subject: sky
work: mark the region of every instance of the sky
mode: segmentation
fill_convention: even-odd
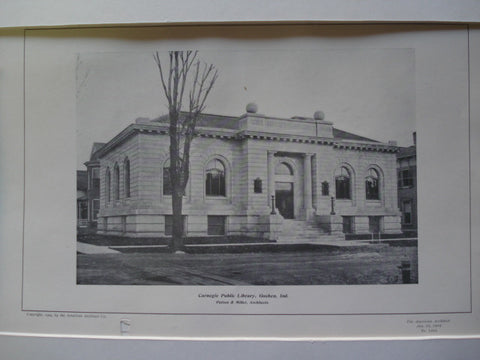
[[[326,120],[333,122],[334,127],[385,142],[395,139],[401,147],[412,145],[412,133],[415,129],[415,54],[413,49],[403,48],[382,49],[368,48],[342,48],[344,49],[304,50],[278,49],[274,50],[225,50],[219,49],[201,50],[198,55],[201,61],[214,64],[218,70],[219,77],[208,99],[205,112],[224,115],[237,116],[244,114],[246,105],[254,101],[258,106],[258,113],[274,117],[289,118],[293,116],[312,117],[315,111],[323,110]],[[80,53],[77,60],[77,169],[85,169],[83,163],[88,160],[93,142],[107,142],[139,117],[154,118],[167,112],[167,106],[153,52],[93,53]],[[162,56],[167,56],[167,52],[161,52]]]

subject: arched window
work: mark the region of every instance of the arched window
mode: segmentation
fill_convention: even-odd
[[[120,186],[120,173],[118,164],[115,164],[114,169],[114,198],[115,200],[119,200],[120,190],[119,192]]]
[[[168,160],[164,163],[163,168],[163,195],[172,195],[172,187],[170,175],[170,161]]]
[[[336,199],[351,199],[351,175],[349,171],[346,167],[342,166],[341,168],[337,170],[335,177],[336,193]]]
[[[221,161],[217,159],[213,159],[207,163],[205,174],[206,172],[206,196],[226,196],[226,189],[225,166]]]
[[[292,168],[288,164],[284,162],[281,162],[277,164],[275,168],[275,174],[278,175],[293,175],[293,172]]]
[[[105,187],[106,201],[107,203],[111,201],[111,180],[110,169],[108,168],[106,169],[105,182]]]
[[[378,172],[375,169],[371,168],[368,171],[367,177],[365,179],[365,183],[366,199],[369,200],[379,200],[380,198],[380,194],[379,190],[380,180]]]
[[[128,198],[130,197],[130,162],[128,158],[126,158],[124,162],[124,187],[125,197]]]

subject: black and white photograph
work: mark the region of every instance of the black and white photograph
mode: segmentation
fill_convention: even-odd
[[[82,334],[155,336],[173,338],[327,338],[382,336],[427,336],[470,331],[472,300],[471,252],[474,245],[469,234],[469,141],[469,130],[468,39],[463,28],[451,27],[431,31],[425,26],[250,26],[153,27],[28,31],[25,41],[25,208],[22,250],[22,308],[31,327],[45,332],[50,313],[60,316],[47,330]],[[434,319],[441,321],[440,328],[414,322]]]
[[[411,48],[369,48],[355,47],[315,49],[224,49],[220,48],[178,49],[160,45],[149,52],[79,52],[75,59],[76,107],[76,209],[76,282],[80,285],[390,285],[415,284],[419,282],[417,191],[415,50]]]

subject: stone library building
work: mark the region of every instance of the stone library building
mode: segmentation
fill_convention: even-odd
[[[289,242],[312,239],[343,240],[346,234],[390,234],[401,233],[402,217],[398,207],[397,188],[397,147],[395,142],[384,143],[335,128],[320,110],[310,117],[277,118],[259,114],[256,104],[250,103],[242,116],[202,114],[196,125],[196,136],[192,143],[189,168],[190,174],[183,200],[183,212],[186,237],[220,236],[242,236]],[[90,160],[86,162],[88,176],[97,178],[97,198],[89,202],[97,207],[88,212],[97,224],[97,233],[134,237],[166,237],[171,235],[172,225],[171,187],[169,172],[169,120],[166,114],[155,119],[138,119],[105,144],[95,143]]]

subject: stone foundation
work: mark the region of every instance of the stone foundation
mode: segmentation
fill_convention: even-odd
[[[165,230],[165,215],[125,215],[99,218],[97,233],[99,234],[134,237],[166,237]],[[277,240],[282,232],[283,218],[278,214],[273,215],[234,215],[226,216],[225,235],[230,236],[240,235],[250,237],[262,238],[270,240]],[[343,235],[343,217],[339,215],[314,215],[310,221],[323,230],[327,235]],[[208,234],[208,215],[186,215],[186,234],[190,237],[196,237],[213,236]],[[381,233],[392,234],[401,234],[401,217],[396,215],[381,217]],[[370,234],[369,216],[352,216],[353,221],[352,228],[354,234]]]
[[[170,236],[165,234],[165,218],[166,215],[138,215],[116,216],[103,217],[99,219],[97,234],[133,237],[165,237]],[[280,215],[273,215],[243,216],[234,215],[230,216],[226,216],[225,235],[230,236],[241,235],[249,237],[265,238],[271,240],[277,239],[281,231],[282,219]],[[186,215],[186,235],[190,237],[194,237],[213,236],[208,234],[208,217],[205,215]]]
[[[397,216],[384,216],[383,219],[383,233],[392,234],[400,234],[402,233],[401,224],[401,216],[399,215]]]
[[[315,220],[318,226],[327,233],[333,235],[338,235],[343,234],[343,220],[342,216],[338,215],[316,215]]]
[[[370,233],[369,224],[369,218],[365,216],[355,216],[353,219],[353,233],[356,234],[368,234]]]

